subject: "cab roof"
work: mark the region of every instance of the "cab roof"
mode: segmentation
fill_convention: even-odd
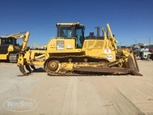
[[[76,26],[74,25],[85,26],[82,24],[79,23],[81,22],[72,22],[70,23],[57,23],[56,26]]]

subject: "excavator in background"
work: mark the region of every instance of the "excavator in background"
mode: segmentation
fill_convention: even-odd
[[[27,30],[26,32],[20,33],[10,34],[6,36],[0,36],[0,60],[6,60],[10,62],[17,62],[17,57],[19,52],[23,52],[27,50],[28,50],[28,42],[30,33]],[[23,39],[23,41],[21,45],[17,43],[18,38],[19,39]]]
[[[85,37],[84,35],[84,31],[85,29],[84,25],[78,22],[76,23],[58,23],[56,24],[57,30],[57,37],[54,38],[50,40],[47,46],[47,50],[29,50],[25,52],[21,52],[19,55],[17,64],[19,68],[19,69],[24,75],[28,75],[32,72],[31,68],[32,69],[37,72],[37,70],[34,65],[41,65],[47,74],[53,76],[59,76],[87,75],[92,75],[99,74],[97,75],[114,74],[128,74],[141,76],[142,74],[139,73],[139,70],[137,62],[133,53],[128,50],[130,49],[124,48],[117,48],[117,41],[114,36],[109,25],[110,24],[106,24],[107,31],[106,33],[104,28],[102,28],[103,36],[98,35],[101,32],[97,32],[97,37],[96,35],[95,37],[93,32],[91,32],[89,36]],[[25,67],[28,71],[28,74],[25,70]],[[97,31],[101,29],[97,28]],[[108,33],[110,34],[105,34]]]
[[[41,46],[37,45],[39,44],[34,43],[34,45],[33,49],[39,49],[46,50],[47,48],[47,44],[45,44]]]

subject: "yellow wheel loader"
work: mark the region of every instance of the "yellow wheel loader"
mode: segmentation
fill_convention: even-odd
[[[100,36],[98,31],[96,36],[94,36],[94,33],[90,33],[90,35],[86,37],[84,37],[84,32],[85,28],[84,25],[78,22],[76,23],[58,23],[56,24],[57,30],[57,37],[50,40],[47,46],[47,50],[29,50],[23,54],[22,51],[19,55],[18,60],[17,66],[18,65],[21,72],[25,75],[27,75],[32,72],[31,68],[35,69],[35,65],[39,65],[43,66],[44,69],[47,74],[52,76],[65,75],[93,75],[98,74],[96,75],[115,74],[125,74],[140,75],[138,66],[134,56],[128,49],[117,49],[116,45],[117,41],[111,31],[109,24],[106,25],[107,31],[109,34],[107,35],[104,29],[102,29],[103,35],[104,36]],[[30,72],[27,73],[24,68],[24,67]],[[100,30],[98,27],[97,30]]]
[[[11,62],[17,62],[17,54],[22,51],[22,52],[27,50],[28,46],[27,47],[30,33],[27,31],[28,32],[20,33],[12,34],[5,36],[0,36],[0,60],[7,60]],[[19,39],[23,39],[23,41],[21,45],[17,43],[18,38]]]

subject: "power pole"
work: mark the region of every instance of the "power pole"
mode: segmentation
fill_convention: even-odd
[[[122,42],[120,42],[120,49],[122,45]]]
[[[137,38],[135,38],[135,44],[137,44]]]
[[[148,48],[150,48],[150,37],[149,40],[149,44]]]

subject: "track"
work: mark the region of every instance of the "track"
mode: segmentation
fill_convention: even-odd
[[[11,53],[9,56],[9,62],[14,63],[18,62],[17,61],[17,53]]]
[[[98,58],[87,56],[75,56],[71,55],[73,56],[53,56],[46,60],[44,64],[44,69],[47,73],[48,75],[53,76],[70,76],[87,75],[99,75],[112,74],[117,75],[122,74],[120,75],[126,74],[130,74],[140,76],[142,76],[143,75],[139,73],[139,69],[136,61],[135,60],[135,56],[134,59],[130,55],[128,58],[128,62],[129,68],[119,67],[118,68],[118,64],[121,63],[117,60],[114,62],[113,63],[108,61],[107,59],[103,58]],[[29,64],[25,62],[25,65],[23,65],[19,65],[19,69],[24,75],[28,75],[32,72],[31,67],[34,71],[35,70],[37,69],[33,66],[35,65],[27,65]],[[24,69],[24,66],[25,66],[26,70],[28,70],[28,74]],[[113,67],[109,67],[110,64]]]

